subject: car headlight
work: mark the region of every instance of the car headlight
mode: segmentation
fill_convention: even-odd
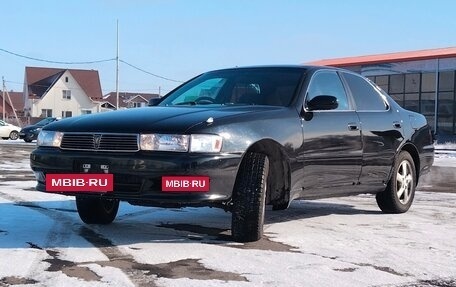
[[[141,134],[140,139],[140,146],[141,150],[159,151],[192,152],[220,152],[222,145],[222,137],[217,135],[198,134],[190,135],[162,134]]]
[[[217,135],[201,134],[193,134],[195,135],[191,135],[190,148],[190,152],[220,152],[222,147],[222,137]]]
[[[184,152],[188,152],[189,140],[189,135],[161,134],[141,134],[140,139],[140,146],[141,150],[167,151]]]
[[[60,147],[61,142],[62,140],[63,134],[62,132],[41,130],[38,135],[37,142],[37,146],[39,146]]]

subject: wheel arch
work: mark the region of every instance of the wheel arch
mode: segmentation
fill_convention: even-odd
[[[411,156],[414,162],[415,167],[416,181],[417,181],[417,183],[420,176],[419,170],[420,172],[420,160],[419,153],[417,149],[412,143],[408,142],[402,147],[400,151],[407,151]]]
[[[263,139],[257,142],[256,142],[249,147],[244,154],[244,155],[249,152],[255,152],[265,154],[269,160],[269,168],[268,183],[266,195],[266,204],[288,204],[290,197],[291,175],[291,169],[289,159],[285,152],[284,148],[277,142],[271,139]]]

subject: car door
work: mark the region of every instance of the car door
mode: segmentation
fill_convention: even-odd
[[[0,137],[4,138],[9,137],[10,131],[10,130],[7,125],[8,124],[0,120]]]
[[[359,75],[343,71],[342,75],[349,88],[351,95],[354,100],[357,112],[362,124],[363,160],[362,172],[359,180],[360,184],[357,188],[362,192],[377,192],[384,189],[393,164],[396,151],[403,138],[402,122],[398,111],[391,109],[385,96],[375,87],[364,78]]]
[[[341,79],[336,71],[328,70],[319,70],[313,74],[306,91],[304,107],[302,114],[302,119],[304,139],[302,159],[304,164],[304,171],[303,196],[308,197],[316,197],[332,195],[345,194],[353,192],[353,185],[357,184],[361,170],[362,158],[362,145],[359,119],[350,102]],[[337,100],[337,108],[328,110],[309,110],[309,103],[316,96],[334,96]]]

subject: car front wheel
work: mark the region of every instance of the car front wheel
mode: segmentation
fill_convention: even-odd
[[[77,210],[80,217],[83,222],[89,224],[110,224],[115,218],[117,214],[119,205],[119,200],[113,199],[107,199],[95,197],[84,197],[76,196],[76,202]]]
[[[253,152],[249,152],[244,158],[241,164],[236,180],[235,186],[233,192],[232,221],[232,236],[235,241],[242,242],[246,242],[257,241],[262,237],[265,212],[265,200],[268,174],[269,170],[269,164],[268,157],[263,154]]]
[[[10,135],[9,136],[10,139],[13,140],[17,140],[19,137],[19,133],[16,131],[11,131]]]
[[[413,201],[417,182],[416,177],[416,173],[414,161],[409,153],[403,150],[398,156],[395,164],[392,176],[385,190],[377,194],[376,197],[377,203],[381,210],[386,213],[404,213],[409,209]]]

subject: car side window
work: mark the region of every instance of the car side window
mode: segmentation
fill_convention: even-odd
[[[388,109],[388,104],[384,98],[368,81],[361,77],[350,73],[343,73],[343,77],[344,77],[348,85],[355,102],[356,106],[356,110],[361,111],[384,111]]]
[[[324,95],[329,96],[333,96],[337,98],[338,106],[336,110],[348,110],[349,106],[346,93],[343,85],[337,73],[332,71],[321,71],[314,74],[310,82],[309,87],[307,91],[306,102],[311,101],[314,97]]]

